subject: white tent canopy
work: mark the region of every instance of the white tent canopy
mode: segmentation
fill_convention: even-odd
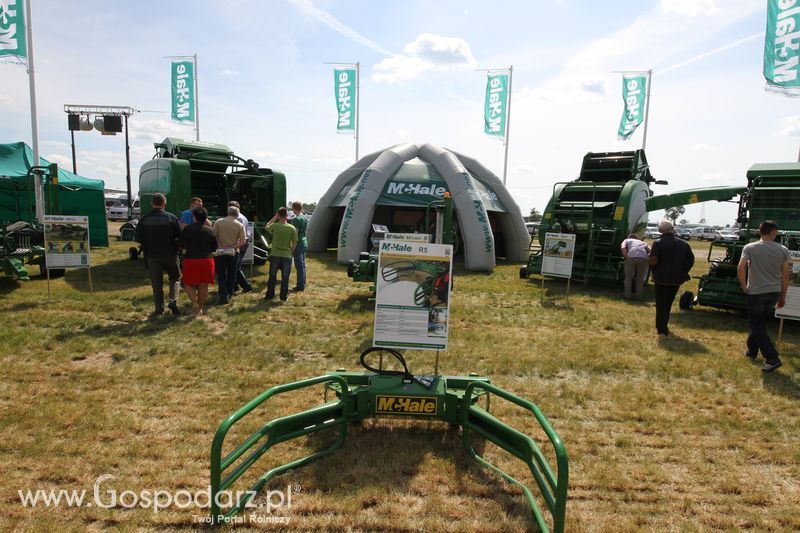
[[[503,238],[504,256],[511,261],[526,261],[528,256],[529,237],[519,208],[498,177],[474,159],[429,143],[398,145],[367,155],[340,174],[318,203],[307,231],[309,251],[323,251],[328,248],[329,236],[339,222],[337,245],[338,249],[337,261],[343,264],[358,258],[359,253],[367,250],[367,240],[377,205],[403,205],[403,195],[391,194],[410,189],[399,180],[414,175],[417,182],[412,191],[422,190],[430,196],[440,197],[446,189],[452,195],[464,252],[465,269],[473,271],[489,271],[494,269],[497,245],[495,238]],[[408,198],[411,205],[420,206]]]

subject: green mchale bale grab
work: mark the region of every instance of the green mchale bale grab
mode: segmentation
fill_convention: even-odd
[[[537,235],[539,247],[530,257],[527,266],[520,268],[520,278],[526,278],[532,274],[540,274],[544,252],[545,234],[549,232],[576,234],[576,242],[572,273],[572,278],[582,281],[601,280],[622,281],[624,277],[623,259],[620,249],[622,241],[631,233],[642,236],[647,224],[646,199],[653,195],[650,189],[651,183],[666,184],[653,178],[643,150],[621,152],[589,153],[584,156],[579,177],[572,182],[559,182],[554,185],[553,194],[544,211]]]
[[[747,186],[727,186],[692,189],[665,195],[654,196],[646,201],[648,211],[655,211],[672,207],[708,201],[730,201],[739,196],[738,207],[739,240],[734,242],[718,240],[712,242],[708,253],[709,271],[700,277],[697,296],[688,290],[682,294],[679,302],[681,309],[690,309],[697,304],[724,309],[746,311],[746,297],[740,287],[737,276],[737,267],[740,260],[743,247],[748,243],[759,239],[758,225],[765,220],[774,220],[778,225],[780,232],[777,240],[792,250],[800,250],[800,163],[769,163],[753,165],[747,172]]]

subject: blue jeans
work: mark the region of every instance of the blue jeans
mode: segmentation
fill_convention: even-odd
[[[294,250],[293,255],[294,263],[296,271],[296,287],[300,290],[304,290],[306,285],[306,267],[305,263],[306,253],[306,245],[302,244],[298,242],[298,243]]]
[[[778,360],[779,356],[777,351],[766,331],[766,324],[768,319],[774,311],[774,308],[781,294],[777,293],[747,294],[746,297],[749,320],[749,334],[747,340],[747,347],[749,355],[754,356],[758,355],[759,349],[767,361],[773,361]]]
[[[271,300],[275,295],[275,287],[277,279],[277,273],[280,269],[281,275],[280,299],[285,301],[288,297],[289,283],[289,279],[291,272],[291,258],[277,257],[271,256],[269,259],[269,276],[268,280],[266,298]]]
[[[223,300],[228,300],[232,295],[235,287],[238,263],[238,254],[232,256],[226,255],[215,256],[215,262],[216,276],[218,287],[218,291],[219,297]]]

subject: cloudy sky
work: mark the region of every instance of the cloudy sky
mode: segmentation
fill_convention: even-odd
[[[41,155],[71,169],[70,146],[63,104],[127,105],[141,111],[130,120],[134,191],[140,165],[154,155],[152,144],[168,136],[194,138],[193,128],[170,123],[169,55],[198,54],[201,140],[226,144],[238,154],[287,173],[290,200],[318,201],[339,171],[354,162],[353,136],[337,135],[332,68],[322,62],[361,62],[361,155],[402,142],[433,142],[474,156],[500,176],[503,168],[503,144],[482,134],[485,74],[475,69],[514,66],[508,187],[524,212],[545,206],[555,182],[575,178],[585,152],[640,148],[642,128],[626,143],[615,139],[622,108],[620,75],[612,71],[654,69],[647,153],[655,177],[668,180],[669,186],[655,186],[656,194],[703,186],[744,184],[746,169],[755,162],[796,161],[800,144],[800,108],[798,101],[765,92],[762,65],[766,4],[763,0],[549,0],[493,2],[414,0],[220,0],[183,3],[32,0]],[[0,142],[31,141],[28,86],[24,67],[0,64]],[[79,173],[121,188],[125,182],[124,139],[80,131],[76,136]],[[733,222],[735,207],[717,203],[688,208],[686,219],[722,224]]]

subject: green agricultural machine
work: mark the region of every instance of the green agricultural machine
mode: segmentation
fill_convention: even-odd
[[[44,232],[41,224],[36,222],[34,214],[35,199],[34,201],[33,171],[38,171],[42,177],[45,194],[45,200],[48,206],[47,211],[56,214],[60,213],[57,190],[58,178],[58,168],[55,163],[48,166],[34,166],[29,170],[27,182],[21,186],[17,182],[0,183],[0,194],[6,199],[10,199],[14,206],[10,211],[14,219],[0,221],[0,269],[7,276],[22,280],[30,280],[29,266],[36,266],[42,275],[46,274],[45,261]],[[64,269],[51,269],[51,277],[63,275]]]
[[[433,234],[433,244],[451,244],[457,249],[457,235],[453,222],[453,201],[449,192],[445,192],[442,199],[433,202],[427,206],[425,214],[425,228],[432,228]],[[350,260],[347,265],[347,275],[355,282],[371,282],[370,291],[374,294],[376,289],[378,257],[377,251],[361,252],[358,261]]]
[[[233,413],[222,422],[213,439],[210,464],[211,499],[211,521],[216,524],[232,522],[234,518],[268,482],[278,475],[331,454],[344,445],[350,425],[369,418],[382,417],[441,421],[461,428],[463,445],[468,455],[521,489],[530,507],[539,530],[563,532],[565,525],[568,478],[568,457],[562,441],[537,406],[492,384],[489,379],[472,374],[468,376],[412,375],[402,355],[391,348],[370,348],[361,353],[360,360],[366,372],[348,372],[342,369],[313,378],[270,388]],[[338,433],[333,445],[264,472],[248,491],[235,491],[246,496],[224,507],[219,503],[233,492],[231,488],[238,479],[275,445],[308,435],[326,431]],[[323,403],[308,410],[269,421],[242,442],[234,446],[226,446],[226,436],[236,423],[273,397],[320,385],[324,387]],[[530,412],[552,449],[556,465],[554,469],[534,439],[494,417],[489,411],[491,395],[510,402]],[[531,488],[485,459],[476,450],[475,436],[496,445],[524,463],[529,471],[550,517],[548,521]],[[386,370],[380,362],[376,368],[369,360],[378,353],[382,364],[385,355],[394,357],[402,370]],[[223,456],[223,447],[230,450]]]
[[[690,291],[683,292],[678,302],[682,309],[690,309],[697,304],[742,312],[746,311],[746,299],[737,279],[737,267],[740,260],[743,247],[748,243],[759,239],[758,227],[763,220],[774,220],[778,225],[780,232],[777,240],[792,250],[800,250],[800,163],[774,163],[770,164],[755,164],[747,172],[747,185],[738,187],[729,186],[692,189],[665,195],[654,196],[646,201],[647,211],[654,211],[706,201],[730,201],[739,196],[738,207],[739,241],[716,240],[712,242],[708,253],[709,271],[700,278],[697,296]]]
[[[262,231],[264,225],[278,209],[286,205],[286,182],[284,174],[262,167],[251,159],[245,159],[235,154],[225,145],[190,141],[168,138],[154,145],[157,151],[156,156],[141,167],[139,181],[139,192],[143,215],[150,209],[153,193],[164,193],[167,199],[167,210],[178,215],[189,207],[190,199],[196,196],[202,198],[210,218],[214,219],[226,216],[228,201],[235,200],[240,204],[241,212],[255,225],[256,233],[255,237],[256,254],[263,259],[267,245],[266,237]],[[134,259],[139,252],[133,247],[130,254]]]
[[[646,199],[652,196],[651,184],[667,184],[652,177],[644,150],[621,152],[588,153],[584,156],[579,176],[575,181],[555,183],[552,198],[546,206],[538,232],[539,248],[530,257],[527,265],[520,268],[520,277],[524,279],[533,274],[540,274],[544,252],[545,235],[549,232],[576,234],[576,242],[571,278],[582,281],[599,280],[623,281],[624,277],[623,259],[620,248],[622,241],[632,233],[642,236],[647,224]]]

